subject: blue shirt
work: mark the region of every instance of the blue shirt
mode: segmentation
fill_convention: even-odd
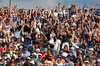
[[[30,52],[27,51],[25,54],[24,52],[20,54],[22,55],[20,56],[26,56],[24,57],[30,56]]]
[[[15,36],[16,38],[20,38],[20,31],[16,32],[15,31]]]

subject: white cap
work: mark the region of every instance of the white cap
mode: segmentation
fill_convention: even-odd
[[[67,57],[68,53],[63,52],[63,56]]]
[[[9,26],[4,26],[7,28],[9,28]]]
[[[94,49],[92,48],[88,49],[94,51]]]
[[[35,50],[40,52],[40,49],[37,49]]]
[[[86,60],[85,63],[89,63],[90,62]]]
[[[42,56],[42,54],[40,53],[38,54]]]
[[[53,62],[50,61],[46,62],[51,64]]]

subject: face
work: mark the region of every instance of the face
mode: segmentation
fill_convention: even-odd
[[[39,55],[38,57],[41,58],[43,56]]]
[[[100,48],[100,44],[99,43],[98,48]]]
[[[50,62],[49,64],[48,62],[47,66],[51,66]]]
[[[60,59],[59,57],[57,62],[60,63],[61,60]]]
[[[32,57],[34,54],[35,53],[31,53]]]
[[[4,57],[3,55],[2,59],[6,58]]]
[[[12,58],[11,62],[15,62],[14,58],[13,60]]]
[[[67,58],[66,57],[66,61],[69,62],[69,59]]]
[[[7,59],[7,62],[10,62],[10,59]]]
[[[28,52],[26,51],[28,50],[24,50],[24,53]]]
[[[85,63],[85,66],[88,66],[89,64],[90,63]]]
[[[41,20],[37,20],[37,23],[41,22],[39,21]]]
[[[1,43],[2,43],[1,39],[0,42]]]
[[[64,49],[68,49],[68,46],[65,46]]]

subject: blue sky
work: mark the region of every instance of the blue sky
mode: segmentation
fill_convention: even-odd
[[[100,0],[12,0],[12,5],[13,5],[17,4],[18,6],[18,8],[33,8],[35,6],[41,6],[42,8],[42,6],[46,8],[49,7],[54,8],[52,7],[57,6],[57,5],[60,1],[61,5],[66,5],[67,7],[71,7],[70,6],[71,3],[75,3],[77,5],[81,7],[85,4],[87,4],[89,7],[92,1],[94,7],[96,3],[98,6],[100,4]],[[0,8],[3,3],[4,5],[5,6],[9,5],[9,0],[0,0]]]

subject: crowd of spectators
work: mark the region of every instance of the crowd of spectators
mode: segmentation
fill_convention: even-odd
[[[97,3],[95,9],[92,5],[92,2],[89,8],[84,8],[86,7],[81,8],[78,6],[72,3],[70,8],[67,8],[65,5],[61,6],[60,7],[60,2],[57,6],[52,9],[51,10],[48,6],[48,10],[43,7],[34,7],[33,9],[21,10],[18,9],[17,5],[9,7],[4,7],[4,5],[2,5],[2,7],[0,10],[0,66],[100,66],[100,4],[98,9],[97,7]]]

